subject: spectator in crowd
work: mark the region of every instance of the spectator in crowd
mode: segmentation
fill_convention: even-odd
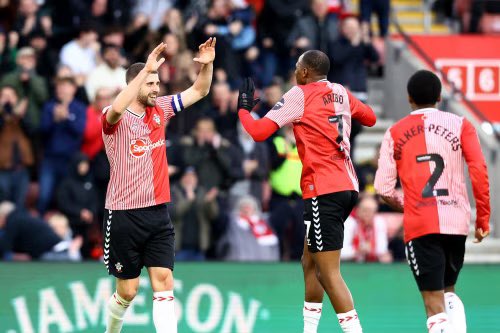
[[[141,15],[149,24],[149,28],[152,30],[158,30],[161,26],[163,22],[164,17],[167,12],[173,5],[175,1],[171,0],[165,0],[161,1],[155,0],[140,0],[142,1],[137,1],[133,9],[133,14],[136,18]]]
[[[193,54],[187,48],[183,41],[177,34],[169,32],[163,36],[163,42],[167,44],[168,46],[164,53],[166,61],[159,69],[160,81],[166,83],[167,87],[167,91],[171,91],[173,86],[182,91],[190,87],[197,77],[198,70],[192,63]]]
[[[470,17],[469,32],[473,33],[482,32],[482,33],[499,34],[500,32],[500,27],[498,22],[500,22],[500,2],[495,0],[472,0],[470,12]]]
[[[361,27],[357,18],[352,16],[344,19],[341,26],[341,35],[334,43],[330,45],[330,56],[333,66],[329,76],[329,80],[346,86],[361,101],[365,103],[367,100],[367,70],[365,64],[367,62],[376,63],[379,59],[379,55],[372,45],[368,31],[362,31]]]
[[[282,258],[296,260],[300,259],[302,255],[303,243],[305,232],[303,220],[303,213],[304,209],[300,184],[300,180],[302,169],[302,165],[299,158],[293,128],[290,124],[282,128],[281,133],[272,140],[270,157],[271,163],[271,171],[269,179],[272,191],[270,203],[270,224],[276,232],[279,238],[281,250]]]
[[[105,107],[111,105],[116,94],[116,90],[105,87],[101,87],[96,90],[94,102],[88,106],[86,113],[86,120],[82,140],[81,151],[86,154],[91,161],[96,157],[96,155],[104,149],[104,143],[102,137],[102,112]]]
[[[100,45],[98,41],[98,35],[94,26],[86,24],[81,26],[78,37],[64,45],[61,50],[59,58],[61,63],[70,67],[75,75],[76,81],[80,83],[85,82],[87,77],[97,65],[99,53]]]
[[[196,124],[193,136],[185,137],[181,140],[183,155],[183,162],[187,165],[194,167],[198,176],[199,184],[208,191],[214,189],[218,191],[217,201],[219,208],[219,215],[217,218],[217,222],[213,224],[212,231],[213,235],[212,239],[215,244],[227,225],[229,204],[228,199],[228,190],[232,184],[233,178],[231,175],[231,159],[230,152],[231,146],[230,142],[222,137],[216,130],[214,120],[205,117],[199,119]],[[215,257],[214,249],[212,246],[207,252],[207,257]]]
[[[165,37],[165,35],[170,33],[176,36],[179,40],[179,44],[187,47],[186,25],[183,18],[182,12],[177,8],[170,8],[165,14],[163,24],[158,30],[159,34]],[[166,51],[168,52],[170,48],[170,44],[169,47]]]
[[[40,191],[38,205],[39,212],[43,214],[50,205],[57,179],[63,179],[67,174],[69,164],[74,153],[80,150],[86,119],[86,106],[79,101],[75,99],[75,95],[77,87],[74,78],[70,77],[59,77],[56,83],[56,94],[55,98],[46,103],[42,113],[41,130],[44,136],[45,149],[40,171]]]
[[[74,239],[67,217],[59,213],[55,213],[48,218],[47,223],[53,231],[62,240],[56,247],[57,251],[53,250],[44,254],[40,259],[47,261],[81,261],[82,257],[80,252],[83,242],[82,236],[76,236]],[[65,251],[61,249],[66,249]]]
[[[55,91],[55,85],[59,78],[64,78],[68,77],[72,78],[77,86],[77,89],[75,95],[75,99],[79,100],[85,104],[89,104],[87,94],[84,85],[85,81],[78,80],[74,73],[69,66],[60,64],[59,65],[56,70],[56,74],[55,78],[51,82],[53,86],[51,91]]]
[[[19,35],[16,31],[12,31],[8,33],[0,26],[0,72],[2,73],[9,72],[15,69],[16,65],[16,56],[18,43],[19,39]]]
[[[267,0],[258,19],[259,43],[261,46],[261,55],[260,59],[261,65],[261,76],[258,81],[263,86],[269,85],[273,78],[277,75],[285,79],[293,66],[293,60],[290,58],[289,49],[286,44],[292,27],[294,27],[297,20],[309,11],[309,6],[307,1],[299,0]]]
[[[19,207],[24,207],[30,179],[28,168],[34,164],[34,157],[32,149],[32,145],[29,139],[30,134],[34,131],[33,126],[25,119],[26,117],[28,103],[26,99],[19,100],[15,88],[8,86],[3,86],[0,90],[0,187],[5,199],[11,201]]]
[[[105,87],[109,88],[116,92],[119,91],[126,86],[125,75],[126,70],[121,65],[123,61],[120,53],[120,49],[117,45],[106,44],[101,47],[103,62],[90,72],[85,84],[87,96],[90,101],[94,101],[96,92],[98,88]]]
[[[263,100],[258,105],[255,110],[256,114],[260,117],[264,117],[270,109],[272,109],[281,99],[284,93],[283,90],[284,81],[279,77],[275,77],[270,83],[269,85],[264,87],[263,92]]]
[[[76,153],[71,162],[69,169],[68,176],[64,178],[58,188],[56,197],[57,205],[60,209],[62,213],[68,217],[73,234],[78,236],[82,236],[83,240],[82,255],[87,259],[90,255],[90,250],[91,246],[88,233],[91,226],[96,222],[97,204],[97,195],[93,181],[90,174],[90,164],[87,156],[82,153]]]
[[[40,218],[34,217],[22,209],[17,208],[13,203],[6,201],[0,202],[0,257],[5,260],[24,261],[35,259],[39,259],[49,252],[60,252],[67,251],[68,247],[67,243],[62,242],[62,240],[45,221]]]
[[[35,32],[42,33],[46,36],[51,36],[52,32],[52,21],[50,16],[40,11],[38,2],[35,0],[20,0],[17,14],[17,18],[13,29],[20,33],[20,44],[24,46],[28,44],[29,35]]]
[[[22,99],[26,98],[28,100],[28,104],[26,118],[34,127],[38,127],[40,122],[40,111],[43,104],[48,99],[48,93],[44,79],[36,73],[36,66],[37,62],[35,50],[30,47],[22,47],[17,53],[16,59],[17,69],[5,75],[1,81],[0,85],[8,85],[15,88],[19,97]]]
[[[234,205],[241,197],[250,195],[255,198],[261,203],[263,198],[264,181],[269,177],[269,153],[267,144],[263,142],[255,142],[249,134],[245,130],[240,122],[237,123],[237,139],[232,146],[230,153],[232,161],[232,169],[231,173],[235,181],[230,190],[230,207],[234,207]]]
[[[288,37],[288,45],[292,52],[297,56],[308,50],[313,49],[321,50],[325,53],[329,53],[329,45],[337,39],[339,34],[338,29],[338,15],[329,13],[328,0],[311,0],[311,15],[306,16],[299,18]]]
[[[235,141],[237,133],[236,132],[236,127],[239,122],[235,107],[234,109],[231,104],[232,96],[230,86],[228,82],[217,82],[212,85],[211,96],[211,104],[210,108],[206,110],[205,114],[214,120],[217,125],[217,128],[223,137],[230,141]]]
[[[130,63],[134,63],[143,60],[143,55],[148,53],[152,47],[153,41],[153,36],[150,32],[147,19],[145,15],[139,14],[134,17],[127,27],[125,37],[124,44],[124,48],[129,57]]]
[[[388,249],[388,240],[387,227],[384,219],[376,215],[378,210],[378,204],[373,195],[367,195],[362,197],[356,210],[356,219],[350,217],[345,223],[344,245],[341,254],[342,260],[350,260],[360,262],[380,262],[387,263],[392,261],[391,255]]]
[[[216,130],[214,121],[211,118],[199,118],[194,131],[194,136],[186,137],[182,139],[183,151],[183,160],[185,164],[194,167],[198,176],[200,185],[209,190],[216,188],[220,190],[227,190],[231,183],[230,170],[231,158],[229,154],[231,145],[229,141],[223,138]]]
[[[219,258],[228,261],[278,261],[280,256],[278,238],[267,222],[263,217],[257,200],[251,196],[244,196],[239,199],[231,216],[228,228],[217,245]]]
[[[376,153],[372,158],[360,164],[355,166],[358,179],[359,183],[359,187],[360,193],[375,194],[374,183],[375,175],[378,167],[378,163],[380,148],[380,144],[375,149]]]
[[[217,188],[213,188],[208,191],[199,185],[195,169],[189,166],[185,168],[179,183],[172,186],[172,200],[173,206],[172,219],[176,229],[176,260],[200,261],[205,259],[205,252],[210,248],[212,241],[212,224],[215,223],[219,213],[218,210],[217,198],[218,192]]]
[[[58,55],[56,51],[52,48],[49,39],[42,32],[36,31],[29,35],[29,46],[35,50],[35,55],[37,60],[36,65],[36,72],[45,79],[46,83],[49,83],[50,79],[54,77],[58,61]]]
[[[366,62],[374,63],[379,60],[379,56],[371,42],[368,30],[362,30],[359,22],[357,18],[351,16],[344,19],[341,25],[341,36],[334,43],[330,45],[330,59],[333,66],[329,76],[329,81],[341,84],[348,88],[353,94],[357,98],[365,104],[368,98],[367,87],[367,71]],[[351,158],[354,158],[356,143],[356,137],[362,130],[362,126],[358,121],[354,120],[352,124],[350,140],[351,144]]]
[[[122,55],[124,54],[124,50],[123,49],[125,41],[125,30],[120,26],[109,26],[102,34],[102,43],[105,45],[113,45],[119,48]],[[123,59],[121,60],[127,61],[127,59]]]
[[[360,12],[362,23],[366,31],[371,31],[371,21],[372,13],[376,13],[378,20],[379,31],[380,37],[386,37],[388,32],[389,25],[390,5],[390,0],[362,0],[359,2],[360,8]]]
[[[253,72],[247,70],[257,58],[258,52],[253,46],[255,41],[256,34],[252,25],[253,13],[250,7],[246,6],[237,7],[232,5],[230,0],[214,0],[211,3],[206,17],[199,21],[200,36],[204,37],[216,35],[220,44],[219,49],[223,54],[214,64],[215,68],[223,71],[216,71],[215,77],[220,81],[228,80],[232,84],[237,84],[243,75],[249,75]]]

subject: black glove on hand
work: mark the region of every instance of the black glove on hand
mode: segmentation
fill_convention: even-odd
[[[238,105],[238,109],[244,109],[250,112],[260,100],[259,98],[254,99],[255,90],[254,81],[250,78],[245,78],[244,81],[239,90]]]

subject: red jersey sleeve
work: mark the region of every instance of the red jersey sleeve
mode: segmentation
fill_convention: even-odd
[[[180,94],[175,95],[171,95],[158,97],[156,101],[156,105],[163,111],[165,122],[171,118],[184,109],[184,108]]]
[[[358,100],[354,95],[352,95],[350,91],[346,90],[347,92],[352,118],[358,120],[362,125],[370,127],[374,126],[376,122],[376,116],[373,110],[367,105]]]
[[[398,175],[396,162],[394,158],[394,141],[391,134],[390,129],[386,131],[386,132],[381,146],[377,172],[375,177],[374,186],[377,193],[382,196],[394,199],[403,206],[404,202],[404,198],[403,194],[395,189]]]
[[[106,107],[105,107],[102,112],[102,129],[103,133],[107,135],[111,135],[115,133],[121,121],[121,118],[117,123],[113,124],[109,124],[106,117],[107,112],[111,109],[111,105]]]
[[[238,113],[239,118],[242,124],[245,129],[255,141],[263,141],[270,137],[275,131],[279,129],[278,125],[275,122],[268,118],[263,118],[256,121],[248,111],[244,109],[240,109]]]
[[[476,228],[482,228],[484,232],[489,230],[490,210],[490,194],[489,181],[486,163],[484,158],[476,131],[472,124],[468,120],[464,119],[462,127],[461,138],[462,151],[466,162],[468,166],[474,196],[476,200],[476,209],[477,213],[476,224]]]
[[[289,123],[300,121],[304,113],[304,101],[305,99],[303,90],[297,86],[295,86],[284,94],[282,98],[265,116],[267,118],[271,120],[281,127]]]

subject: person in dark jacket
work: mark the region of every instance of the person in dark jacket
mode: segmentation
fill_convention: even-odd
[[[61,77],[57,79],[56,88],[56,98],[46,103],[43,109],[41,124],[41,130],[44,137],[44,154],[40,172],[40,192],[38,206],[39,212],[43,214],[48,208],[51,201],[56,183],[56,179],[63,179],[67,174],[67,168],[72,156],[75,152],[80,150],[86,119],[86,106],[82,103],[74,98],[77,88],[75,80],[71,77]]]
[[[205,259],[205,253],[212,244],[212,225],[218,216],[217,189],[213,188],[209,191],[198,185],[198,178],[193,167],[185,167],[185,169],[179,182],[172,187],[172,200],[173,204],[172,215],[172,220],[176,229],[176,260],[199,261]]]
[[[34,162],[34,157],[31,143],[29,137],[34,131],[30,123],[25,118],[27,110],[27,99],[21,100],[20,101],[14,88],[9,86],[5,86],[0,89],[0,148],[0,187],[7,199],[13,202],[19,207],[24,207],[29,185],[29,174],[28,167],[32,166]]]
[[[309,6],[308,1],[298,0],[266,0],[257,21],[259,35],[258,39],[261,46],[260,60],[262,68],[260,81],[262,86],[266,86],[270,84],[274,76],[277,75],[283,78],[288,78],[288,73],[293,67],[293,63],[289,59],[289,49],[286,44],[290,33],[297,20],[309,11]]]
[[[328,53],[329,44],[333,43],[338,37],[339,33],[338,28],[338,19],[337,14],[329,13],[328,0],[311,0],[311,6],[312,14],[301,18],[297,21],[290,34],[287,41],[289,48],[296,51],[296,56],[297,56],[308,50],[315,49]]]
[[[88,258],[89,254],[90,244],[88,234],[89,228],[96,222],[97,206],[97,194],[89,173],[90,165],[88,157],[82,153],[78,153],[72,158],[69,174],[62,182],[58,189],[56,197],[58,207],[60,211],[68,217],[72,231],[75,236],[79,235],[83,237],[82,256]]]
[[[232,146],[230,153],[232,161],[231,174],[235,181],[230,190],[230,207],[234,207],[234,204],[238,201],[240,197],[250,195],[255,198],[261,204],[263,197],[263,182],[268,178],[270,169],[269,152],[267,143],[263,142],[255,142],[238,121],[237,128],[238,135],[236,141]]]
[[[360,24],[357,18],[353,17],[347,17],[342,21],[341,30],[341,36],[334,42],[330,46],[330,50],[329,54],[333,67],[328,78],[329,81],[338,83],[345,86],[359,99],[363,102],[366,102],[367,98],[366,94],[367,90],[367,70],[365,64],[367,62],[378,62],[379,56],[372,44],[370,38],[368,31],[362,31]]]
[[[59,250],[56,247],[62,240],[51,228],[47,223],[39,218],[34,217],[24,210],[16,208],[14,204],[8,201],[0,202],[0,259],[7,260],[15,260],[24,261],[32,259],[39,259],[46,253],[55,250]]]
[[[366,62],[376,63],[379,59],[379,55],[371,43],[368,29],[362,30],[358,19],[354,17],[347,17],[342,22],[341,31],[341,35],[338,40],[331,44],[329,53],[333,67],[328,77],[329,81],[341,84],[348,88],[361,102],[366,103],[368,98],[367,87],[367,73]],[[355,148],[356,142],[355,138],[362,130],[361,124],[357,121],[353,119],[350,139],[351,145],[351,159],[354,159]]]

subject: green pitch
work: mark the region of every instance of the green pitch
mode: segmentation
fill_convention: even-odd
[[[302,332],[303,285],[300,264],[233,264],[225,263],[195,264],[177,263],[175,271],[176,281],[176,305],[179,312],[179,332],[256,333],[294,333]],[[104,310],[108,298],[114,290],[112,279],[106,275],[105,267],[98,263],[74,264],[12,264],[0,263],[0,333],[15,333],[104,332]],[[402,264],[387,265],[369,264],[344,264],[343,274],[354,296],[357,310],[366,333],[425,333],[425,317],[422,302],[409,268]],[[456,289],[465,304],[469,329],[467,333],[500,332],[500,265],[465,265]],[[155,332],[151,315],[152,295],[145,270],[142,275],[140,291],[129,312],[123,333]],[[326,299],[318,333],[341,332],[332,309]]]

